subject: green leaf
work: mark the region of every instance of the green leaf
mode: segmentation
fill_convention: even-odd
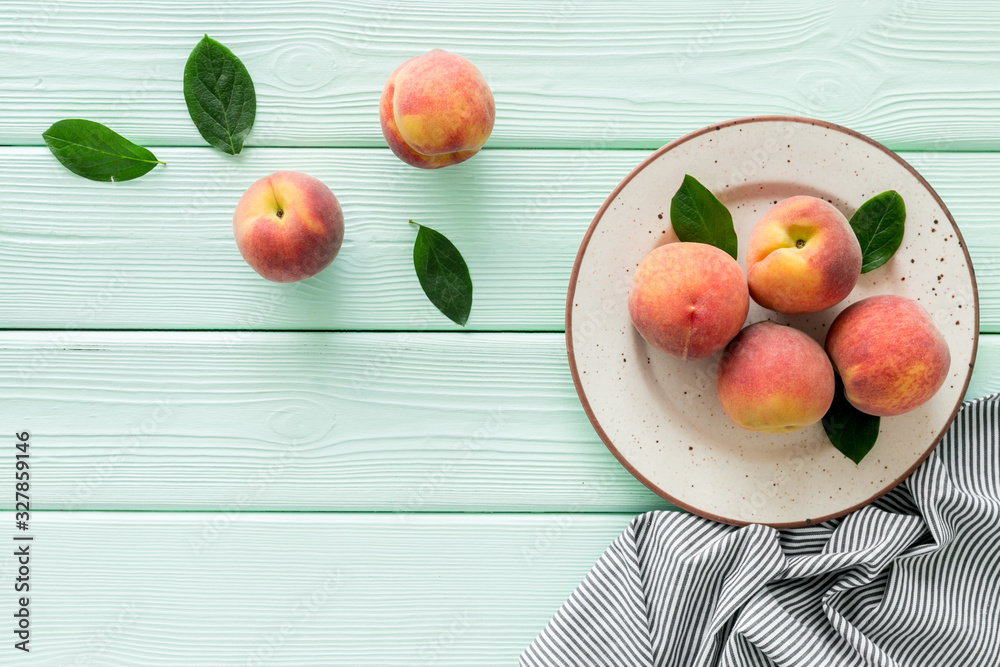
[[[461,326],[465,326],[471,311],[473,296],[473,284],[466,264],[460,252],[443,234],[410,220],[410,223],[419,227],[413,250],[414,265],[419,282],[428,298],[444,315]]]
[[[107,182],[131,180],[145,174],[159,164],[166,164],[157,159],[152,152],[131,142],[102,124],[93,121],[80,119],[67,119],[56,122],[42,134],[45,143],[56,158],[70,171],[91,180]]]
[[[845,395],[842,381],[838,374],[833,403],[822,419],[823,428],[834,447],[858,465],[875,445],[879,432],[880,418],[862,412],[849,403]]]
[[[729,254],[735,259],[737,255],[738,241],[731,214],[725,206],[706,188],[692,176],[685,175],[683,182],[671,201],[670,214],[672,226],[679,240],[687,242],[697,242],[712,245],[721,249]]]
[[[237,154],[241,152],[244,142],[254,123],[256,108],[256,98],[253,83],[245,66],[227,47],[205,35],[191,52],[184,71],[184,94],[189,113],[198,131],[209,144],[229,154]]]
[[[874,270],[887,262],[900,246],[903,237],[906,212],[902,197],[895,191],[890,190],[879,194],[863,204],[850,219],[850,223],[860,243],[863,261],[861,272],[865,273]]]

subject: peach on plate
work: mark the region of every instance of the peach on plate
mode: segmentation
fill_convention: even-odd
[[[788,314],[813,313],[826,309],[842,301],[856,285],[862,268],[862,252],[857,238],[844,215],[829,202],[810,196],[796,196],[781,201],[770,209],[752,229],[747,251],[747,272],[750,295],[759,304],[765,308]]]
[[[331,264],[341,247],[344,233],[343,214],[338,201],[329,188],[316,178],[299,172],[280,171],[260,179],[249,187],[238,202],[233,218],[233,228],[237,245],[244,259],[255,271],[268,280],[285,283],[299,281],[315,275]]]
[[[748,314],[749,298],[745,277],[738,263],[724,251],[707,244],[678,242],[660,246],[648,254],[638,266],[629,291],[628,307],[631,320],[637,330],[650,345],[681,359],[701,359],[720,351],[740,330]]]
[[[492,92],[480,71],[466,58],[438,49],[401,64],[389,77],[380,99],[380,122],[385,140],[395,155],[410,165],[427,169],[440,168],[465,161],[477,153],[491,134],[495,117],[495,106]]]
[[[717,380],[717,394],[724,412],[737,425],[748,430],[775,433],[785,433],[799,430],[819,421],[832,405],[835,388],[835,375],[829,359],[821,346],[806,334],[796,329],[769,321],[754,323],[743,329],[726,348],[720,363]]]
[[[878,416],[893,416],[908,412],[927,402],[942,386],[950,370],[950,352],[946,341],[935,325],[929,313],[915,300],[897,295],[880,295],[867,298],[851,305],[841,312],[830,327],[825,345],[835,368],[843,380],[845,396],[850,403],[863,412]]]

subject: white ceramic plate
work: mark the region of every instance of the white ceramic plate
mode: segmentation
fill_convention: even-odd
[[[653,491],[691,512],[730,524],[763,523],[778,526],[806,525],[843,515],[886,493],[914,470],[939,442],[960,406],[972,372],[978,337],[978,305],[972,265],[958,229],[940,198],[915,170],[887,148],[851,130],[822,121],[784,116],[737,119],[698,130],[656,151],[621,182],[597,213],[580,247],[568,290],[566,324],[569,360],[579,397],[597,432],[622,464]],[[878,443],[859,466],[832,448],[819,424],[792,434],[750,433],[732,424],[721,410],[714,385],[719,356],[700,361],[680,361],[647,345],[630,323],[626,298],[635,268],[652,248],[675,239],[669,223],[669,203],[686,173],[694,176],[720,198],[733,215],[740,242],[740,263],[745,268],[745,248],[751,227],[774,202],[802,193],[829,200],[849,218],[869,197],[892,188],[903,196],[907,214],[903,245],[886,265],[862,276],[851,296],[836,307],[814,315],[786,316],[763,309],[751,301],[748,323],[769,319],[795,325],[822,343],[832,319],[847,305],[870,295],[890,293],[916,298],[930,312],[949,345],[953,364],[944,386],[927,404],[905,415],[882,419]]]

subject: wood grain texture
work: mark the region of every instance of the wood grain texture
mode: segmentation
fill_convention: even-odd
[[[566,288],[579,243],[596,210],[620,179],[649,153],[645,151],[488,151],[455,169],[431,173],[406,167],[385,149],[255,149],[235,160],[207,148],[161,148],[158,155],[169,163],[139,180],[112,185],[88,182],[64,170],[44,148],[0,148],[0,325],[15,328],[456,330],[423,296],[412,266],[413,218],[446,234],[465,255],[476,287],[469,330],[562,330]],[[262,279],[242,261],[233,239],[230,218],[241,193],[257,178],[285,167],[311,173],[331,186],[342,202],[346,220],[345,246],[331,268],[311,280],[281,286]],[[996,211],[1000,209],[1000,154],[904,153],[940,192],[962,227],[979,277],[983,331],[1000,331],[1000,238],[996,233]]]
[[[899,150],[994,150],[1000,148],[1000,40],[1000,5],[986,1],[863,2],[711,0],[705,2],[515,1],[499,4],[444,0],[424,3],[348,1],[319,3],[294,0],[140,3],[129,0],[10,0],[0,18],[4,94],[0,99],[0,144],[38,145],[45,126],[62,117],[84,117],[106,123],[129,138],[146,145],[203,145],[184,107],[180,79],[188,52],[205,32],[225,43],[246,63],[258,90],[258,117],[249,144],[280,146],[382,146],[376,100],[389,73],[403,61],[435,47],[460,52],[478,65],[494,89],[498,111],[491,147],[655,147],[710,122],[763,113],[789,113],[823,118],[853,127]]]
[[[30,430],[37,444],[36,507],[56,509],[166,509],[414,511],[636,511],[669,506],[635,481],[611,456],[592,429],[576,397],[560,334],[261,333],[7,332],[0,334],[0,402],[18,423],[9,427]]]
[[[48,509],[169,509],[237,512],[266,510],[408,511],[503,511],[636,512],[670,506],[632,478],[608,452],[591,427],[579,403],[567,367],[563,338],[560,334],[484,334],[124,332],[7,332],[0,333],[0,400],[10,429],[30,430],[34,444],[33,506]],[[984,336],[970,398],[1000,390],[1000,336]],[[3,498],[0,507],[11,508],[12,498]]]
[[[71,513],[37,512],[32,516],[31,652],[6,658],[4,664],[169,667],[180,665],[302,667],[411,665],[416,666],[510,666],[631,519],[631,515],[431,515]],[[0,553],[0,576],[11,582],[16,568],[12,547]],[[5,526],[14,522],[12,513],[0,513]],[[13,614],[11,591],[3,608]],[[9,644],[3,647],[9,657],[15,652]]]

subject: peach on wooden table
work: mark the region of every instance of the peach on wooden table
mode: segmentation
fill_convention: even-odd
[[[394,154],[406,163],[420,168],[433,169],[463,162],[477,153],[491,134],[495,117],[495,105],[492,93],[481,72],[467,58],[436,49],[401,64],[390,76],[380,98],[380,121],[384,137]]]
[[[645,340],[654,347],[682,359],[701,359],[720,351],[738,333],[746,318],[749,307],[749,297],[745,277],[738,263],[724,251],[707,244],[678,242],[660,246],[646,256],[636,270],[628,296],[628,305],[631,321]]]
[[[831,407],[835,390],[835,379],[833,367],[822,347],[805,333],[784,325],[765,320],[748,326],[727,346],[720,362],[717,380],[717,394],[724,412],[737,425],[747,430],[780,433],[796,431],[818,422]]]
[[[831,326],[824,345],[844,383],[845,398],[862,412],[878,416],[893,416],[908,412],[927,402],[942,386],[950,370],[950,351],[946,341],[935,325],[929,313],[915,300],[897,295],[880,295],[867,298],[853,304],[840,313]]]
[[[240,199],[233,217],[233,229],[238,248],[248,264],[262,276],[272,281],[285,283],[299,281],[315,275],[331,264],[342,245],[344,230],[343,214],[338,201],[329,188],[314,177],[296,171],[280,171],[263,178],[251,185]]]
[[[794,314],[819,312],[840,302],[852,291],[860,275],[862,264],[862,252],[856,236],[845,216],[829,202],[812,196],[797,196],[778,202],[752,228],[747,251],[747,271],[750,295],[760,306],[783,313]]]

